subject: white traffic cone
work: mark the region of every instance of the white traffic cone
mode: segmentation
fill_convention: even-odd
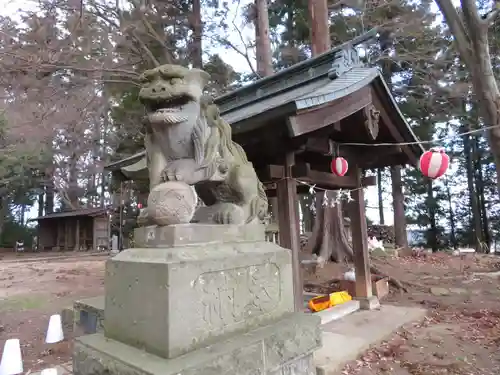
[[[23,373],[23,365],[21,351],[20,343],[19,339],[10,339],[5,342],[2,358],[0,362],[0,375],[15,375]]]
[[[46,336],[46,338],[45,342],[49,344],[52,344],[57,343],[64,340],[64,337],[62,324],[61,315],[57,314],[50,316],[49,324]]]
[[[58,373],[57,368],[49,368],[41,371],[40,375],[58,375]]]

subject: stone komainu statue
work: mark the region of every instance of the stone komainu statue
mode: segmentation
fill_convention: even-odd
[[[210,77],[205,71],[173,65],[163,65],[147,71],[141,77],[141,87],[139,98],[146,110],[144,121],[146,129],[145,145],[151,192],[148,201],[148,207],[142,210],[139,219],[140,224],[170,224],[192,222],[228,224],[240,224],[263,220],[267,214],[268,204],[264,188],[241,146],[232,141],[230,125],[223,120],[217,107],[209,97],[203,95],[203,89]],[[206,206],[195,209],[197,200],[192,187]]]

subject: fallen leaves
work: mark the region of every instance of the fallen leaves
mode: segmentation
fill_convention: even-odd
[[[497,370],[500,365],[500,357],[497,353],[500,345],[500,300],[488,288],[496,288],[483,280],[476,280],[479,293],[472,293],[469,283],[460,283],[468,277],[462,273],[455,272],[454,278],[451,272],[446,279],[456,287],[459,283],[462,289],[468,289],[468,294],[460,293],[452,293],[447,296],[432,296],[428,291],[420,294],[427,296],[422,299],[409,298],[409,300],[417,302],[431,310],[425,319],[397,332],[388,340],[367,351],[355,361],[348,364],[342,371],[342,375],[378,375],[387,373],[393,375],[475,375],[498,374]],[[429,272],[427,280],[433,283],[436,273]],[[422,258],[406,259],[409,265],[412,262],[423,262]],[[455,289],[447,284],[450,290]],[[436,263],[441,264],[439,258]]]

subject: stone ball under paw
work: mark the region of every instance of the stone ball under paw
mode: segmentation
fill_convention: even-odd
[[[171,181],[159,184],[152,189],[148,197],[148,213],[152,221],[158,225],[168,225],[185,223],[189,223],[193,217],[198,200],[194,188],[183,182]]]

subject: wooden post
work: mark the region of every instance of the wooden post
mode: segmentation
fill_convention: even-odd
[[[286,178],[277,182],[278,212],[279,234],[280,246],[291,250],[295,308],[296,311],[302,311],[304,307],[303,290],[302,278],[299,257],[300,246],[299,227],[299,221],[297,205],[298,199],[296,181],[290,178]],[[285,177],[291,177],[291,168],[295,161],[295,156],[293,152],[286,154],[285,163]]]
[[[80,221],[78,217],[76,219],[75,242],[75,251],[79,251],[80,249]]]
[[[57,230],[56,243],[55,247],[59,249],[57,250],[60,251],[61,243],[62,232],[63,228],[62,224],[62,220],[55,219],[57,220]]]
[[[93,251],[97,251],[98,249],[98,238],[97,233],[98,235],[97,226],[98,228],[97,222],[98,224],[98,218],[94,217],[93,219],[92,217],[92,230],[91,228],[92,234],[92,247]],[[120,215],[120,220],[122,220],[122,218]],[[121,232],[121,227],[120,230]]]
[[[69,220],[66,219],[64,222],[64,251],[67,251],[69,248],[69,227]]]
[[[357,190],[351,192],[351,196],[355,200],[349,203],[349,214],[351,222],[352,242],[356,281],[355,283],[356,297],[360,300],[362,308],[369,309],[374,308],[378,302],[375,297],[375,303],[373,303],[369,253],[368,246],[368,238],[364,192],[363,187]],[[361,169],[354,166],[353,171],[356,177],[358,183],[358,187],[361,187]]]

